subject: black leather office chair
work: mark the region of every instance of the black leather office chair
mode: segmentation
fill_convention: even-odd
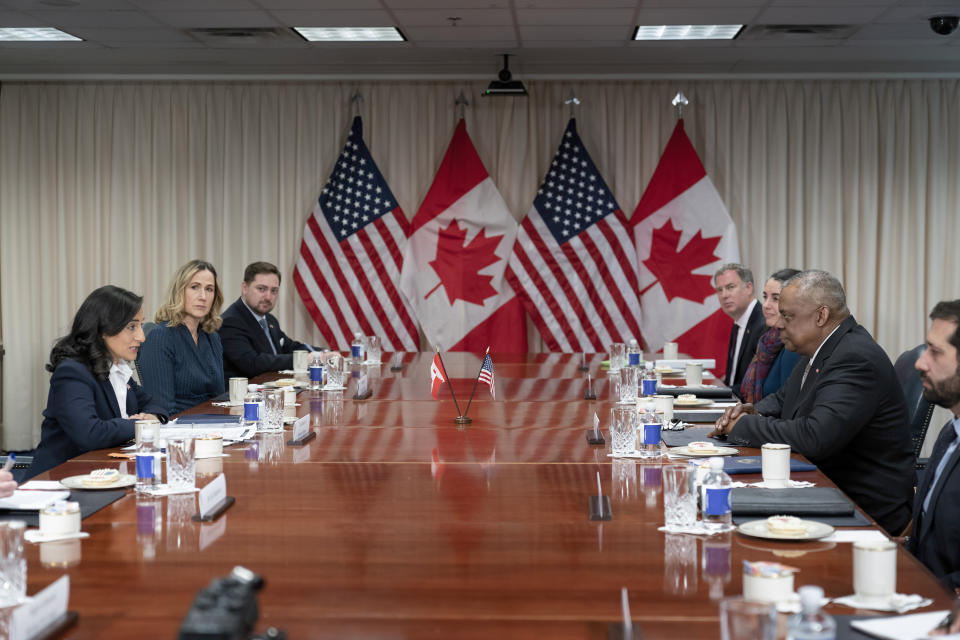
[[[894,364],[895,371],[904,393],[906,400],[916,463],[918,471],[926,469],[927,459],[921,459],[920,454],[935,406],[923,398],[923,388],[919,374],[914,367],[917,360],[926,348],[926,345],[920,345],[901,354]]]

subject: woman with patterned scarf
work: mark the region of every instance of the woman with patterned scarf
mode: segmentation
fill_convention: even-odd
[[[774,393],[782,387],[789,377],[800,356],[794,352],[784,349],[779,330],[775,326],[779,317],[779,300],[780,292],[786,281],[799,272],[795,269],[786,268],[773,273],[765,284],[762,295],[762,309],[768,330],[760,337],[755,354],[743,379],[740,391],[744,403],[754,403],[766,396]]]

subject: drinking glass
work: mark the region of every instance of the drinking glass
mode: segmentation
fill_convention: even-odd
[[[620,377],[619,400],[621,404],[628,404],[635,407],[637,398],[637,392],[639,376],[640,371],[639,367],[627,367],[620,369]]]
[[[22,521],[6,521],[0,523],[0,607],[8,607],[21,603],[26,597],[27,567],[23,551],[23,536],[26,524]]]
[[[721,636],[722,640],[775,640],[777,628],[777,613],[775,604],[748,600],[741,597],[729,597],[720,601],[720,614]]]
[[[283,430],[284,395],[284,390],[280,388],[264,389],[264,419],[261,423],[260,431],[273,432],[278,432]]]
[[[626,456],[635,453],[637,416],[635,405],[616,406],[612,409],[613,419],[611,427],[612,452],[614,456]]]
[[[609,371],[617,371],[624,367],[626,357],[626,347],[624,343],[614,343],[609,346]]]
[[[295,373],[306,373],[308,369],[309,357],[309,352],[306,350],[295,350],[293,353],[293,369]]]
[[[325,388],[330,389],[343,389],[344,360],[342,356],[335,354],[328,359],[326,365],[327,384]]]
[[[380,338],[377,336],[367,336],[367,355],[366,364],[374,364],[378,365],[381,363],[382,345]]]
[[[167,476],[168,484],[171,489],[193,489],[196,483],[194,444],[193,438],[186,437],[184,438],[172,438],[167,440]]]
[[[695,524],[697,512],[697,498],[694,485],[694,471],[688,463],[663,465],[662,472],[664,511],[665,525],[668,531],[679,531]]]

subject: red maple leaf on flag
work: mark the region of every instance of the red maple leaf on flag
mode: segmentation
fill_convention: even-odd
[[[478,274],[480,270],[501,260],[494,252],[503,235],[486,237],[484,228],[466,245],[467,231],[459,226],[458,221],[454,220],[445,228],[439,230],[436,258],[429,263],[441,281],[423,297],[428,298],[438,287],[443,286],[451,306],[458,299],[481,305],[486,298],[497,295],[497,290],[490,284],[494,276]]]
[[[658,279],[643,290],[651,288],[658,281],[661,285],[668,302],[677,297],[686,299],[701,304],[715,292],[709,275],[692,274],[692,270],[721,259],[713,253],[723,236],[702,237],[700,229],[681,250],[677,251],[681,232],[674,228],[672,219],[668,219],[664,225],[654,230],[651,244],[650,257],[642,262]]]

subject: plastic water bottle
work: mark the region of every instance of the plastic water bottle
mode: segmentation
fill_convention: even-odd
[[[636,449],[642,458],[658,458],[661,454],[660,450],[661,432],[661,422],[655,412],[655,405],[651,402],[645,405],[643,412],[640,416],[638,427],[638,436]]]
[[[653,362],[648,361],[646,363],[642,380],[642,384],[641,395],[644,397],[651,397],[657,394],[657,378],[654,369]]]
[[[159,451],[155,445],[156,432],[151,429],[143,432],[141,438],[141,445],[137,450],[135,459],[136,473],[136,492],[149,492],[159,483],[158,472]]]
[[[709,463],[710,469],[703,479],[701,498],[702,519],[703,525],[706,529],[714,531],[724,531],[732,528],[732,516],[730,502],[731,479],[723,470],[724,462],[722,457],[711,457]]]
[[[324,368],[322,358],[320,352],[312,352],[308,368],[309,376],[309,390],[318,390],[322,389],[323,385]]]
[[[627,354],[628,358],[627,365],[631,367],[640,365],[641,354],[641,350],[637,340],[635,339],[631,339],[628,344],[627,349]]]
[[[821,587],[809,585],[798,588],[801,605],[801,612],[790,617],[788,621],[787,640],[834,640],[836,636],[836,624],[833,618],[822,611],[821,604],[824,592]]]
[[[354,332],[354,338],[351,344],[351,357],[354,363],[360,364],[364,362],[365,358],[365,339],[362,332]]]
[[[244,404],[243,425],[259,430],[263,411],[263,396],[258,389],[257,384],[249,384],[248,391],[244,399]]]

